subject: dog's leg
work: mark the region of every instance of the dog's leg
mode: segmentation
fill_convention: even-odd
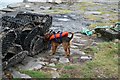
[[[65,56],[68,57],[69,55],[68,50],[69,52],[68,47],[68,43],[67,42],[63,42],[62,44],[65,51]]]
[[[52,53],[49,55],[54,55],[56,52],[57,46],[55,42],[52,42]]]
[[[70,54],[70,43],[68,43],[67,51],[67,55],[69,58]]]

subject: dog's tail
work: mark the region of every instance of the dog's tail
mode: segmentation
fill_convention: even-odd
[[[71,40],[73,38],[74,34],[73,32],[68,32],[71,34],[72,34],[70,38],[69,39]]]

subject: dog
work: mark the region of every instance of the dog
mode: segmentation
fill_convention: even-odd
[[[52,53],[49,55],[54,55],[56,52],[57,48],[61,43],[65,51],[65,56],[68,57],[70,56],[70,42],[73,37],[74,33],[70,32],[68,32],[68,34],[72,34],[71,37],[65,36],[63,37],[50,40],[50,38],[52,35],[56,35],[56,33],[54,32],[50,33],[46,33],[45,35],[45,39],[46,41],[50,41],[50,42],[52,49]],[[61,32],[56,32],[59,33]]]

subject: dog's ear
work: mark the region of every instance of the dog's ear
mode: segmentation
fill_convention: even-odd
[[[54,30],[53,34],[56,34]]]
[[[52,33],[54,31],[52,30],[51,29],[49,33]]]
[[[50,40],[49,39],[52,34],[48,33],[45,33],[44,35],[44,39],[46,40]]]
[[[60,31],[56,32],[59,33],[60,33]]]

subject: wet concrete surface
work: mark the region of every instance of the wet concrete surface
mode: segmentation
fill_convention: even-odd
[[[57,32],[58,31],[62,31],[65,32],[63,31],[77,32],[81,31],[82,27],[83,27],[87,26],[82,24],[85,24],[81,22],[84,21],[82,16],[80,15],[72,14],[68,14],[66,15],[57,15],[53,16],[53,25],[52,23],[53,27],[52,25],[51,29]]]

